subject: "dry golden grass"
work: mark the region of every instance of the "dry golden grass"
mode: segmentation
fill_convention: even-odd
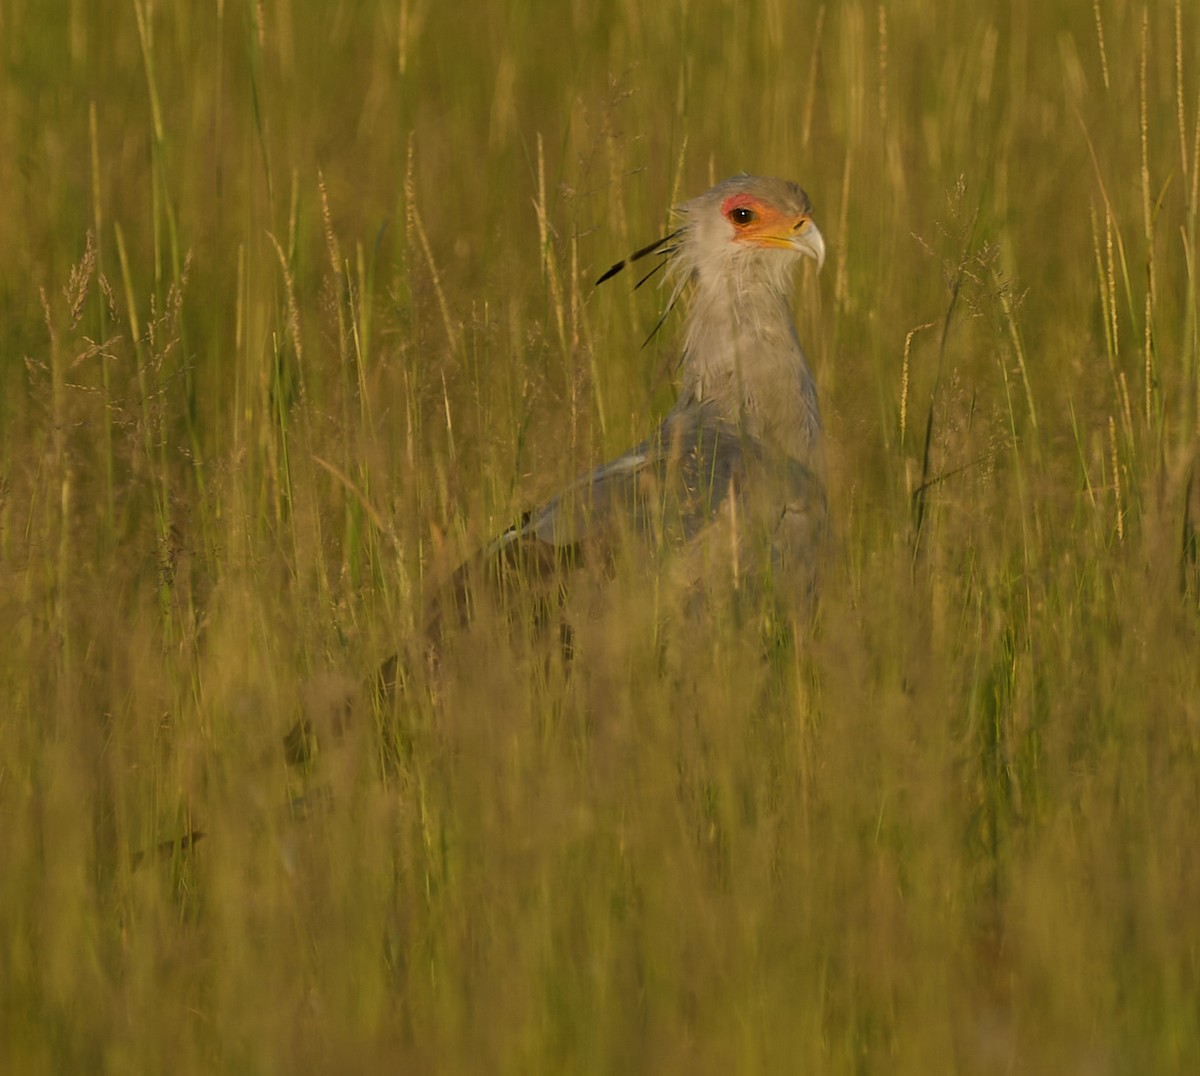
[[[0,0],[0,348],[0,1068],[7,1072],[250,1071],[1167,1073],[1200,1069],[1200,465],[1196,249],[1200,180],[1200,21],[1187,4],[599,4],[259,3],[91,5]],[[823,394],[837,544],[812,632],[772,636],[752,611],[693,622],[666,619],[653,580],[619,580],[582,635],[573,670],[484,621],[451,641],[442,675],[328,748],[303,772],[287,767],[278,740],[303,712],[324,714],[415,629],[432,583],[520,511],[643,434],[670,403],[670,328],[641,352],[662,296],[589,281],[624,252],[659,234],[669,204],[738,169],[797,178],[811,193],[832,254],[822,277],[802,273],[797,318]],[[141,853],[194,827],[206,834],[194,849],[140,859]]]

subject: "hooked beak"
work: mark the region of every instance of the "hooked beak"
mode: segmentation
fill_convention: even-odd
[[[808,220],[807,223],[793,240],[793,243],[800,252],[809,256],[816,260],[819,271],[823,266],[826,253],[825,243],[821,233],[813,220]]]
[[[786,224],[778,220],[771,222],[747,237],[756,245],[789,249],[811,257],[818,262],[818,270],[823,266],[826,250],[823,236],[814,221],[806,216],[801,216]]]

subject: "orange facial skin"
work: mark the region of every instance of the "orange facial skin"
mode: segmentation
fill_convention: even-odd
[[[806,214],[792,215],[781,213],[770,204],[760,201],[750,194],[740,193],[729,197],[722,203],[721,213],[734,227],[736,240],[767,247],[794,247],[796,239],[801,236],[811,220]]]

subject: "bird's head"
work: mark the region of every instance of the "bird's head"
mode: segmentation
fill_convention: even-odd
[[[778,179],[740,175],[728,179],[675,209],[678,227],[666,236],[642,248],[612,266],[596,280],[599,285],[629,265],[653,254],[662,259],[636,282],[639,288],[664,267],[671,291],[666,313],[672,309],[687,283],[692,282],[712,299],[766,289],[777,296],[786,296],[798,258],[807,255],[822,266],[825,255],[824,239],[812,217],[811,203],[806,192],[795,183]],[[666,318],[665,312],[651,338]]]
[[[798,257],[806,255],[823,264],[825,253],[824,239],[812,218],[812,205],[805,191],[790,181],[741,175],[725,181],[676,209],[680,220],[673,260],[681,277],[695,278],[702,287],[746,286],[757,281],[785,290]]]

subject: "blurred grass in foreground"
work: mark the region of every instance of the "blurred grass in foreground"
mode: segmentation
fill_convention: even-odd
[[[1200,708],[1197,240],[1200,170],[1200,23],[1186,6],[997,4],[464,5],[451,16],[430,4],[0,2],[0,356],[0,983],[4,1071],[971,1072],[1189,1072],[1200,1066]],[[797,322],[824,392],[837,544],[814,637],[765,657],[754,623],[695,623],[665,632],[652,588],[618,587],[570,677],[477,629],[457,641],[437,696],[411,697],[381,738],[362,727],[310,775],[332,802],[304,821],[281,809],[310,779],[286,771],[278,739],[304,709],[321,712],[413,631],[427,585],[524,508],[645,432],[669,403],[670,328],[641,352],[661,295],[588,283],[615,258],[661,233],[666,206],[737,170],[792,176],[810,190],[832,254],[822,278],[802,273]],[[207,834],[193,853],[135,868],[135,854],[195,825]]]

